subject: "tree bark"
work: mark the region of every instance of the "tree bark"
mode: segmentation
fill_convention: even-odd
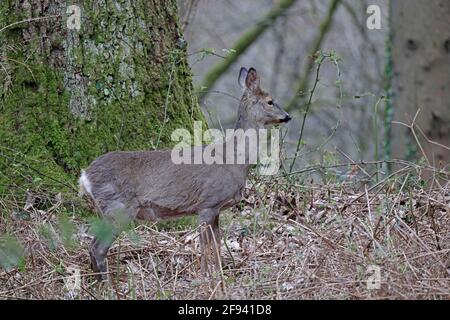
[[[419,107],[421,110],[415,124],[422,129],[428,139],[444,145],[450,148],[450,2],[443,0],[432,0],[428,1],[414,0],[400,0],[391,2],[392,53],[393,71],[393,99],[394,111],[393,120],[410,124]],[[392,130],[392,154],[394,158],[416,159],[422,155],[409,128],[393,123]],[[421,136],[420,141],[422,145],[428,162],[432,165],[442,167],[450,163],[450,153],[447,149],[428,142]],[[416,127],[417,135],[422,136]]]
[[[203,119],[193,88],[190,70],[186,58],[186,45],[179,27],[176,0],[88,0],[84,1],[46,0],[3,0],[0,4],[0,39],[0,170],[0,192],[20,183],[55,185],[55,181],[67,181],[71,184],[75,181],[80,169],[86,166],[96,157],[108,151],[119,150],[153,149],[170,146],[170,133],[177,128],[192,128],[193,121]],[[77,4],[81,10],[81,30],[69,29],[66,22],[73,12],[66,13],[67,5]]]

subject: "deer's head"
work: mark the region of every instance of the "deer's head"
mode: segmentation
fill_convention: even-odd
[[[247,69],[242,67],[240,71],[238,80],[239,84],[244,91],[239,109],[239,117],[238,122],[246,121],[249,125],[247,126],[259,127],[263,127],[274,124],[285,123],[291,120],[290,115],[279,106],[275,101],[272,96],[265,92],[260,87],[260,80],[259,76],[254,68]]]

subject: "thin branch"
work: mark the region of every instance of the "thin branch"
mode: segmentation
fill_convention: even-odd
[[[26,64],[22,62],[12,58],[9,58],[5,56],[5,57],[2,58],[5,60],[7,60],[12,61],[16,63],[24,66],[30,73],[35,83],[37,83],[37,81],[30,67]]]
[[[297,0],[281,0],[278,6],[273,9],[260,20],[256,25],[256,26],[249,31],[245,33],[233,44],[232,49],[226,59],[215,64],[206,75],[199,89],[199,100],[202,101],[206,96],[208,92],[202,88],[211,89],[217,81],[229,68],[234,62],[236,62],[240,55],[244,53],[267,29],[273,25],[277,18],[285,13]]]
[[[318,63],[316,70],[316,75],[314,84],[312,89],[310,92],[309,99],[307,103],[305,112],[303,118],[299,136],[297,143],[295,154],[295,156],[290,166],[289,172],[292,172],[293,167],[294,167],[301,144],[304,130],[305,123],[307,118],[312,101],[313,96],[315,92],[319,79],[320,69],[322,64],[326,57],[325,55],[322,55]]]
[[[54,18],[61,17],[61,15],[53,15],[49,16],[39,17],[27,19],[15,22],[4,27],[0,29],[0,33],[7,29],[20,24],[28,22],[31,22],[43,20]]]
[[[320,26],[320,31],[316,38],[312,47],[308,56],[312,57],[315,53],[321,49],[322,43],[332,24],[334,14],[338,6],[341,2],[341,0],[333,0],[329,7],[328,12],[326,17]],[[297,86],[295,91],[296,93],[292,99],[285,105],[285,109],[288,111],[292,110],[297,104],[297,103],[304,93],[306,89],[310,73],[312,68],[314,64],[314,59],[312,58],[308,60],[303,73],[303,77],[299,79]]]

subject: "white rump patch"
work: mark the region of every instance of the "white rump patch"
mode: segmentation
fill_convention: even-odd
[[[88,178],[84,170],[82,170],[81,175],[79,179],[80,193],[83,193],[84,190],[92,196],[92,187],[91,183]]]

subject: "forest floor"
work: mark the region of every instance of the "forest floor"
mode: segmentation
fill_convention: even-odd
[[[200,256],[198,232],[193,219],[183,219],[182,223],[142,224],[125,233],[115,242],[108,255],[110,282],[98,283],[93,277],[87,248],[91,240],[87,219],[76,214],[75,208],[66,224],[57,218],[66,198],[60,195],[53,198],[45,210],[38,209],[36,205],[16,200],[17,210],[8,215],[1,214],[0,234],[10,233],[11,237],[2,237],[0,249],[4,266],[0,271],[0,298],[43,299],[355,299],[450,299],[450,186],[448,182],[425,188],[416,176],[417,167],[409,167],[399,173],[368,185],[356,176],[320,184],[308,183],[282,178],[255,181],[251,178],[240,205],[221,214],[222,246],[222,267],[210,277],[200,275]],[[0,208],[6,209],[12,200],[0,199]]]

